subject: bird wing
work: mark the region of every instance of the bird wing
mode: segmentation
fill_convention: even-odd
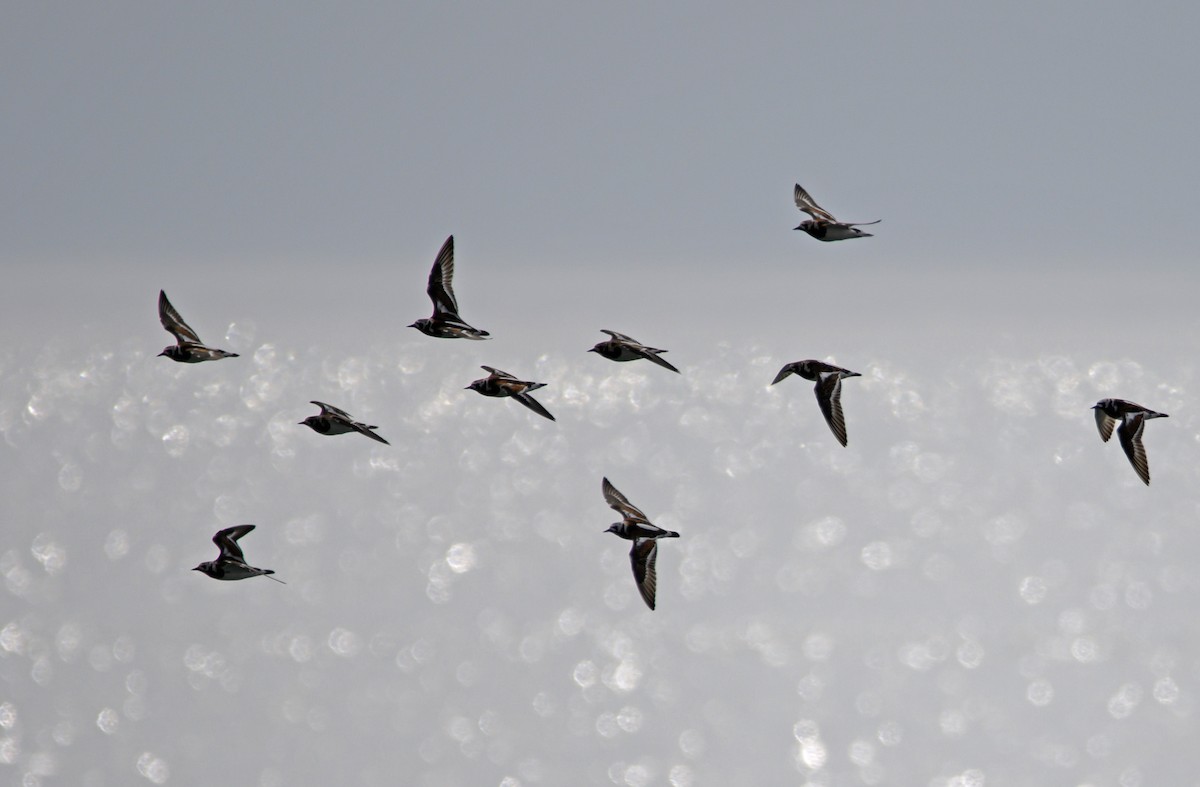
[[[795,373],[796,363],[789,363],[782,367],[772,382],[772,385],[777,384],[791,374]]]
[[[311,399],[310,403],[316,405],[321,408],[321,416],[332,416],[346,420],[347,422],[351,421],[351,416],[345,411],[322,402]]]
[[[158,303],[160,322],[165,329],[176,337],[178,343],[192,342],[198,344],[203,343],[197,334],[184,320],[170,302],[164,291],[161,289]]]
[[[620,342],[623,342],[635,344],[640,344],[634,339],[627,335],[607,329],[601,329],[601,332],[609,335]]]
[[[231,559],[244,562],[244,553],[236,541],[256,528],[254,524],[245,524],[223,529],[214,535],[213,540],[220,550],[220,559]]]
[[[1113,418],[1109,416],[1101,409],[1098,406],[1094,411],[1096,422],[1102,441],[1107,442],[1111,437],[1113,429],[1117,421]]]
[[[513,393],[512,398],[519,402],[536,413],[552,421],[556,421],[555,417],[530,395],[524,392]]]
[[[480,367],[494,377],[511,380],[516,380],[517,378],[513,375],[504,371],[488,366],[484,365]]]
[[[794,189],[794,197],[796,206],[802,211],[809,214],[815,220],[837,223],[836,219],[831,213],[820,207],[806,190],[797,183]]]
[[[631,563],[636,584],[643,599],[651,610],[655,610],[657,540],[648,538],[640,538],[635,540],[630,552]]]
[[[609,505],[626,519],[644,523],[650,522],[644,513],[630,502],[626,497],[614,487],[606,477],[602,480],[602,491],[606,501]]]
[[[841,372],[826,372],[821,375],[814,389],[819,406],[826,420],[834,435],[843,446],[847,446],[847,433],[840,401],[841,391]]]
[[[431,270],[427,288],[427,292],[433,303],[435,317],[443,317],[447,314],[457,316],[458,308],[452,286],[452,282],[454,271],[454,239],[452,234],[447,239],[439,251]]]
[[[373,430],[379,427],[369,425],[359,422],[352,421],[350,425],[358,432],[370,438],[386,445],[391,445],[388,441],[375,433]]]
[[[666,351],[640,346],[632,348],[634,352],[642,357],[662,367],[677,373],[680,373],[678,369],[657,354]]]
[[[1129,413],[1123,418],[1117,431],[1120,442],[1134,470],[1147,486],[1151,483],[1147,456],[1142,441],[1142,435],[1145,423],[1144,413]]]

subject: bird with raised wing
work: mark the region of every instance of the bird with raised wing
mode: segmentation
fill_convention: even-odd
[[[250,566],[245,562],[244,555],[238,540],[256,528],[254,524],[245,524],[224,529],[214,534],[213,541],[221,552],[216,560],[201,563],[193,569],[201,572],[214,579],[229,581],[245,579],[256,576],[266,576],[274,581],[285,584],[282,580],[273,577],[274,571]]]
[[[834,436],[844,446],[848,445],[847,433],[841,403],[841,382],[843,378],[861,376],[861,374],[824,362],[811,359],[785,364],[772,382],[774,386],[792,373],[816,383],[814,390],[820,408]]]
[[[186,323],[167,297],[166,292],[161,289],[158,304],[160,320],[163,328],[175,336],[177,343],[166,347],[159,355],[181,363],[196,363],[219,360],[224,358],[239,357],[238,354],[215,348],[210,348],[204,345],[195,331]]]
[[[867,226],[879,223],[881,220],[859,223],[840,222],[831,213],[820,207],[804,188],[797,183],[794,188],[794,198],[796,207],[812,217],[793,229],[804,231],[815,239],[827,242],[872,236],[873,235],[856,228],[860,226]]]
[[[486,331],[474,328],[463,320],[458,313],[458,307],[452,284],[454,272],[454,238],[452,234],[446,240],[437,255],[428,279],[427,292],[433,304],[433,313],[431,317],[419,319],[407,327],[415,328],[427,335],[439,338],[482,340],[491,335]]]
[[[656,606],[656,574],[657,540],[661,538],[679,538],[679,533],[667,530],[651,523],[642,511],[635,506],[604,477],[602,481],[602,490],[606,503],[622,516],[622,521],[611,525],[606,531],[633,542],[630,553],[630,559],[635,582],[644,601],[652,611]]]

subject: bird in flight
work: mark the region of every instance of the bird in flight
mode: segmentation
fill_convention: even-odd
[[[476,329],[464,321],[458,314],[458,307],[452,284],[454,272],[454,239],[451,234],[441,248],[432,267],[427,286],[427,292],[433,304],[433,315],[429,318],[422,318],[408,326],[417,329],[427,335],[439,338],[464,338],[474,340],[482,340],[491,335],[486,331]]]
[[[841,380],[848,377],[862,376],[861,374],[830,364],[811,359],[787,364],[783,366],[771,384],[777,384],[791,374],[795,374],[808,380],[816,382],[814,390],[820,408],[831,430],[836,438],[843,446],[847,446],[847,433],[841,403]]]
[[[213,361],[231,357],[239,357],[238,354],[219,349],[206,347],[197,334],[184,320],[168,299],[165,291],[160,290],[158,305],[160,320],[163,328],[175,336],[178,343],[166,347],[159,355],[167,357],[174,361],[184,363],[198,363],[206,361]]]
[[[1097,425],[1102,441],[1107,442],[1111,437],[1114,425],[1118,424],[1117,433],[1121,445],[1136,473],[1147,486],[1151,483],[1147,457],[1142,441],[1142,436],[1146,420],[1170,416],[1159,413],[1127,400],[1108,398],[1099,401],[1093,408]]]
[[[245,561],[243,552],[237,541],[256,528],[254,524],[245,524],[224,529],[216,533],[212,540],[220,550],[217,560],[200,563],[194,570],[202,572],[211,578],[228,581],[239,580],[257,576],[266,576],[274,581],[285,584],[282,580],[273,577],[274,571],[250,566]]]
[[[389,445],[388,441],[373,432],[379,427],[356,421],[345,411],[327,404],[314,400],[309,403],[316,405],[321,408],[321,412],[317,415],[310,416],[300,423],[323,435],[336,435],[351,432],[357,432],[379,442]]]
[[[528,392],[544,387],[545,383],[523,381],[519,380],[509,373],[485,365],[480,367],[489,372],[489,376],[472,382],[466,389],[475,391],[485,396],[498,397],[511,397],[536,413],[552,421],[557,420],[539,403]]]
[[[863,237],[872,237],[873,235],[856,228],[876,224],[882,220],[862,223],[848,223],[838,221],[831,213],[820,207],[806,190],[797,183],[794,188],[794,199],[798,208],[812,217],[793,229],[804,231],[815,239],[828,242]]]
[[[630,560],[636,584],[643,599],[652,611],[656,606],[656,574],[657,540],[661,538],[678,538],[680,533],[666,530],[651,523],[642,511],[631,504],[627,498],[613,486],[605,476],[602,481],[602,491],[607,504],[622,516],[622,522],[612,524],[606,531],[633,542],[630,553]]]
[[[658,355],[668,351],[649,347],[626,335],[606,329],[600,331],[609,335],[612,339],[598,343],[588,352],[595,352],[611,361],[624,362],[645,359],[674,372],[679,373],[678,369]]]

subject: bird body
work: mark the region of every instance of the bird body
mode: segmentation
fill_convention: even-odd
[[[356,421],[345,411],[327,404],[314,400],[309,403],[316,405],[321,408],[321,412],[317,415],[310,416],[300,423],[309,427],[320,434],[331,436],[353,432],[357,432],[379,442],[390,445],[387,440],[373,432],[379,427]]]
[[[859,223],[840,222],[831,213],[820,207],[804,188],[797,183],[794,188],[794,199],[796,207],[812,217],[793,229],[803,231],[816,239],[826,242],[873,236],[871,234],[856,228],[880,223],[881,220]]]
[[[522,381],[508,373],[485,365],[480,367],[489,372],[489,376],[472,382],[466,389],[491,397],[511,397],[536,413],[552,421],[557,420],[542,405],[531,397],[528,392],[545,387],[545,383]]]
[[[491,335],[486,331],[474,328],[463,320],[458,314],[458,307],[452,284],[454,269],[454,239],[452,235],[447,238],[435,259],[427,284],[427,292],[433,304],[433,313],[431,317],[418,319],[408,327],[416,328],[424,334],[438,338],[462,338],[481,341]]]
[[[624,362],[645,359],[674,372],[679,373],[678,369],[658,355],[668,351],[646,346],[626,335],[603,328],[602,332],[612,337],[610,340],[596,344],[589,352],[595,352],[611,361]]]
[[[1124,451],[1138,476],[1147,485],[1151,484],[1147,457],[1142,441],[1142,436],[1146,421],[1156,418],[1170,417],[1167,414],[1156,412],[1135,403],[1123,399],[1105,398],[1092,407],[1102,441],[1106,442],[1111,438],[1113,427],[1117,425],[1117,435]]]
[[[237,353],[232,353],[224,350],[208,347],[203,344],[198,335],[183,319],[167,298],[164,290],[160,290],[158,305],[161,326],[176,337],[177,343],[166,347],[159,355],[181,363],[198,363],[206,361],[213,361],[231,357],[239,357]]]
[[[791,374],[795,374],[805,379],[816,382],[814,390],[820,409],[836,439],[844,446],[849,443],[841,403],[841,379],[862,375],[825,362],[810,359],[787,364],[783,366],[771,384],[777,384]]]
[[[656,609],[656,574],[657,540],[661,538],[679,538],[679,532],[666,530],[650,522],[643,512],[631,504],[627,498],[613,486],[605,476],[602,482],[602,492],[608,505],[622,515],[622,522],[612,524],[606,531],[633,542],[630,553],[631,565],[637,587],[644,601],[651,610]]]
[[[248,565],[245,561],[243,552],[237,541],[256,528],[251,523],[223,529],[214,535],[213,540],[221,552],[216,560],[203,562],[193,569],[201,572],[214,579],[229,581],[245,579],[256,576],[265,576],[282,584],[287,584],[272,576],[273,570],[259,568]]]

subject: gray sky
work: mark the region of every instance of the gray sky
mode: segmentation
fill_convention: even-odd
[[[1115,4],[889,7],[495,4],[307,7],[233,4],[11,7],[0,30],[0,267],[0,446],[4,541],[0,546],[0,783],[195,784],[221,760],[246,784],[603,785],[1136,785],[1180,784],[1195,773],[1200,632],[1193,620],[1197,445],[1196,278],[1188,232],[1197,173],[1196,8]],[[604,474],[661,525],[683,533],[659,550],[659,610],[643,609],[599,490]],[[490,343],[439,342],[402,327],[431,310],[423,289],[435,252],[449,233],[457,237],[456,289],[465,319],[496,335]],[[1101,444],[1087,407],[1103,396],[1123,396],[1172,414],[1146,427],[1154,487],[1142,487],[1115,443]],[[864,374],[844,385],[850,447],[834,444],[803,381],[766,385],[785,361],[826,357]],[[254,521],[245,553],[289,582],[216,583],[187,569],[214,554],[213,531]],[[243,357],[191,368],[153,357],[168,340],[153,311],[160,286],[202,337]],[[825,245],[795,231],[794,181],[843,220],[883,219],[872,239]],[[462,390],[485,363],[549,384],[537,394],[559,422]],[[683,374],[586,355],[605,327],[669,350]],[[298,425],[316,398],[347,408],[394,443],[319,436]]]
[[[1140,10],[1118,3],[889,7],[780,3],[736,10],[671,3],[566,9],[557,4],[289,7],[204,4],[185,8],[126,3],[72,8],[25,5],[11,9],[0,37],[6,166],[2,223],[5,259],[88,262],[102,256],[161,267],[169,261],[307,264],[424,258],[449,231],[471,238],[480,256],[506,266],[677,263],[720,267],[737,258],[766,266],[794,265],[821,255],[856,265],[1061,265],[1081,268],[1149,260],[1155,266],[1183,265],[1196,165],[1197,112],[1189,97],[1200,57],[1189,38],[1200,12],[1184,2]],[[789,192],[797,179],[837,216],[883,222],[880,243],[814,249],[784,231],[799,222]]]

